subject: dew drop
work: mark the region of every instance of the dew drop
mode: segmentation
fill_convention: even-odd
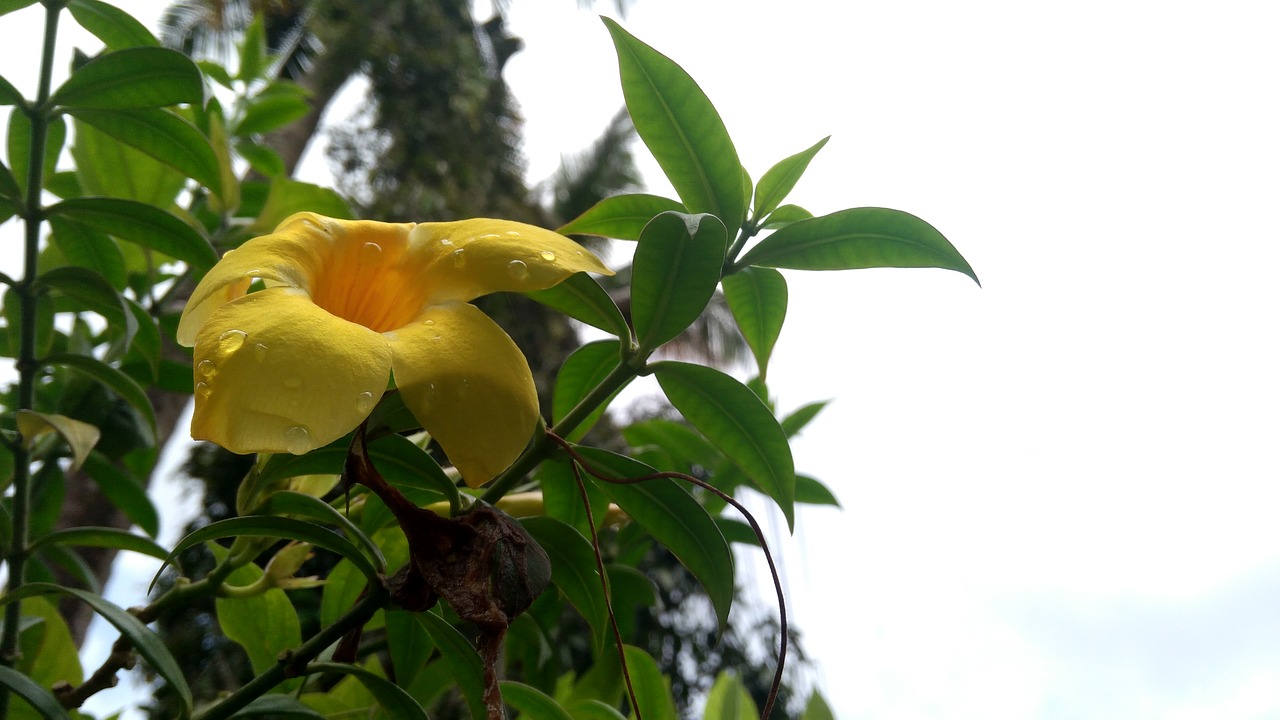
[[[438,241],[441,247],[451,247],[455,244],[452,241],[446,238],[443,238]]]
[[[296,455],[300,455],[309,451],[312,446],[311,439],[307,430],[301,426],[294,426],[285,431],[285,445],[288,452]]]
[[[375,402],[374,395],[370,392],[363,392],[358,395],[356,406],[357,413],[361,415],[365,415],[369,413],[374,406]]]
[[[451,255],[454,267],[461,268],[466,265],[466,259],[463,248],[454,251]]]
[[[289,377],[284,382],[285,387],[291,389],[296,389],[300,387],[303,383],[302,379],[295,377]]]
[[[430,319],[428,319],[423,321],[424,325],[429,327],[435,325],[435,321]]]
[[[517,280],[523,280],[529,277],[529,273],[528,266],[523,261],[517,260],[512,260],[508,265],[508,272],[511,277]]]
[[[229,355],[239,350],[243,345],[247,337],[247,333],[243,331],[232,329],[222,333],[219,339],[219,352],[225,355]]]
[[[540,251],[540,257],[545,261],[549,262],[553,262],[556,258],[555,253],[550,251]]]
[[[209,360],[202,360],[197,366],[197,370],[202,377],[207,378],[212,378],[217,374],[218,370],[216,364]]]
[[[512,237],[521,237],[521,233],[517,231],[507,231],[506,230],[505,235]]]
[[[200,399],[206,399],[213,393],[211,388],[206,382],[198,382],[195,387],[195,395]]]
[[[429,338],[430,341],[437,341],[441,340],[442,336],[440,333],[433,333]]]
[[[253,351],[255,360],[261,362],[265,360],[268,350],[267,346],[261,343],[255,343]]]
[[[382,253],[382,248],[378,243],[370,242],[365,242],[361,249],[360,258],[361,263],[366,264],[375,264],[380,260]]]

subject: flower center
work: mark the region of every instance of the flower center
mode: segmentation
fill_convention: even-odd
[[[398,329],[410,323],[420,313],[425,301],[425,292],[415,268],[407,267],[403,260],[407,237],[402,232],[382,233],[360,232],[335,239],[331,254],[310,288],[313,302],[333,315],[380,333]]]

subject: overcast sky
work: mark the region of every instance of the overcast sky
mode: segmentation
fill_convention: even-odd
[[[715,102],[755,179],[777,160],[833,134],[791,199],[820,214],[854,206],[885,206],[913,212],[935,225],[964,253],[984,283],[981,289],[961,275],[932,269],[789,274],[792,307],[769,376],[783,409],[826,397],[835,400],[795,445],[797,468],[829,483],[845,509],[801,512],[796,539],[784,541],[793,616],[839,718],[922,718],[1280,718],[1280,496],[1276,438],[1280,425],[1276,201],[1280,187],[1277,14],[1271,2],[1090,2],[707,2],[635,0],[623,26],[685,66]],[[586,146],[621,104],[612,45],[600,21],[570,1],[510,3],[511,30],[528,41],[506,73],[524,109],[530,178],[547,177],[563,154]],[[22,88],[21,69],[7,50],[4,73]],[[132,3],[145,17],[162,3]]]

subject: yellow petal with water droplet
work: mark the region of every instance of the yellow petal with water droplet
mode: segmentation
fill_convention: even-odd
[[[430,307],[415,323],[395,333],[392,343],[394,375],[407,407],[441,446],[470,487],[480,487],[509,466],[520,455],[536,428],[539,406],[531,372],[523,355],[502,329],[475,307],[461,302]],[[429,327],[424,320],[435,321]]]
[[[210,440],[234,452],[302,452],[325,445],[352,430],[368,414],[357,411],[364,393],[378,398],[385,389],[391,366],[391,350],[384,336],[329,314],[312,303],[304,293],[288,288],[269,288],[217,308],[198,334],[194,360],[198,369],[204,360],[217,364],[217,373],[201,379],[205,386],[197,396],[191,431],[194,438]],[[229,329],[245,333],[237,352],[220,353],[220,339]],[[259,344],[271,349],[265,355],[250,350]]]

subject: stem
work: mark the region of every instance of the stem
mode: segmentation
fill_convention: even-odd
[[[724,275],[730,274],[738,255],[749,240],[752,237],[758,232],[758,228],[754,221],[746,223],[741,229],[738,236],[726,255]]]
[[[40,369],[36,356],[36,306],[39,290],[36,282],[40,232],[43,219],[41,200],[48,119],[46,106],[50,91],[60,5],[51,3],[46,8],[46,20],[37,100],[28,112],[32,128],[26,195],[23,211],[25,230],[23,279],[14,286],[21,305],[21,323],[19,349],[16,367],[19,373],[17,410],[34,410],[36,376]],[[25,443],[14,450],[13,513],[11,548],[8,558],[8,591],[14,591],[24,585],[30,529],[31,455]],[[0,664],[11,668],[17,660],[21,601],[8,604],[5,614],[3,634],[0,638]],[[0,689],[0,717],[7,717],[9,700],[8,689]]]

